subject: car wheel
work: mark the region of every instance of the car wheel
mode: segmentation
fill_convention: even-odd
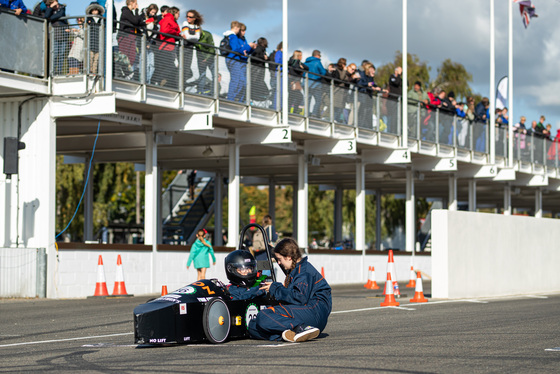
[[[223,300],[219,298],[214,298],[205,305],[203,313],[203,330],[208,340],[213,343],[221,343],[225,341],[229,334],[231,323],[229,309]]]

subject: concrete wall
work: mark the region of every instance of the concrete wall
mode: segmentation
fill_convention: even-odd
[[[94,292],[97,274],[98,256],[102,255],[106,280],[109,293],[112,293],[115,279],[117,256],[121,255],[127,293],[142,295],[160,292],[162,285],[166,285],[170,292],[196,280],[196,270],[192,267],[187,271],[186,266],[189,252],[167,251],[159,251],[155,257],[150,251],[84,250],[59,250],[59,260],[54,268],[49,269],[48,277],[54,280],[55,293],[48,297],[59,298],[70,298],[91,296]],[[324,269],[326,279],[331,285],[356,283],[363,284],[367,281],[367,266],[375,266],[377,282],[384,282],[386,278],[387,254],[368,255],[364,258],[360,255],[334,254],[312,254],[308,257],[310,261],[318,270]],[[398,280],[407,282],[410,274],[411,255],[395,255],[395,266]],[[217,265],[209,267],[206,278],[217,278],[227,284],[223,263],[226,253],[216,252]],[[415,256],[414,267],[431,275],[431,261],[429,256]],[[150,270],[152,258],[155,258],[155,276],[152,283]],[[285,278],[278,268],[279,282]]]
[[[432,296],[436,298],[456,298],[509,295],[560,291],[560,220],[548,219],[520,216],[508,216],[492,214],[456,211],[436,210],[432,214]]]

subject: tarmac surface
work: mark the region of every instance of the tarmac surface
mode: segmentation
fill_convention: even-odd
[[[127,298],[54,300],[36,299],[0,299],[0,372],[23,372],[42,371],[65,372],[164,372],[225,373],[313,372],[332,373],[370,371],[392,373],[560,373],[560,294],[526,295],[498,298],[459,300],[432,300],[423,304],[413,304],[408,301],[414,294],[412,289],[400,289],[409,296],[400,298],[400,307],[380,307],[379,291],[366,290],[360,285],[333,287],[333,310],[326,328],[319,338],[303,343],[268,342],[248,339],[231,341],[219,345],[205,344],[175,345],[166,347],[142,348],[133,344],[132,312],[134,307],[149,300],[149,296]],[[429,291],[429,284],[424,283],[424,289]]]

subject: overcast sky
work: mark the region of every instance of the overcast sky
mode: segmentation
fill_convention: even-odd
[[[289,0],[289,50],[302,49],[305,59],[313,49],[321,49],[324,63],[335,61],[340,57],[346,57],[349,62],[361,63],[362,59],[369,59],[377,66],[392,61],[396,51],[402,48],[402,0],[321,0]],[[447,58],[462,63],[473,76],[472,89],[484,96],[489,96],[490,0],[408,0],[408,51],[417,55],[431,67],[431,78],[435,78],[438,66]],[[514,122],[522,115],[528,116],[528,123],[543,113],[554,128],[560,128],[560,24],[558,20],[560,13],[560,0],[532,0],[539,18],[533,18],[527,30],[522,23],[517,5],[514,9],[513,27],[514,59]],[[268,38],[270,50],[282,39],[282,0],[211,0],[195,2],[173,0],[153,1],[159,5],[174,5],[181,9],[180,23],[184,22],[186,10],[196,8],[205,18],[204,28],[215,34],[223,34],[233,19],[247,24],[247,40],[253,41],[262,36]],[[496,83],[507,74],[507,7],[512,0],[495,0],[496,30]],[[82,14],[90,1],[74,0],[68,2],[67,16]],[[147,7],[151,1],[139,0],[139,8]],[[115,1],[119,15],[125,1]]]

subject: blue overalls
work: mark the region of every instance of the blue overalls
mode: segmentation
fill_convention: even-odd
[[[294,328],[300,325],[317,327],[322,331],[326,326],[332,307],[331,288],[322,275],[304,257],[291,272],[288,276],[291,280],[287,288],[277,281],[270,286],[269,293],[281,304],[260,311],[255,319],[251,320],[249,324],[249,332],[252,338],[267,340],[280,340],[283,331]]]

